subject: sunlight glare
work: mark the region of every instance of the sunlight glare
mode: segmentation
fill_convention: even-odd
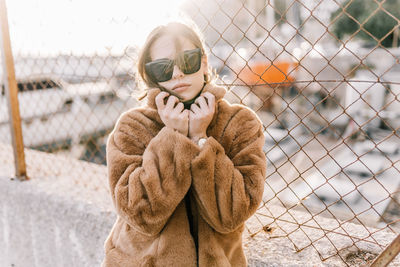
[[[88,0],[84,1],[72,0],[8,0],[7,5],[11,36],[14,50],[21,54],[30,53],[51,54],[70,53],[92,53],[113,52],[117,53],[128,46],[140,45],[152,28],[174,17],[179,16],[181,6],[185,0],[160,0],[134,1],[116,0],[112,1],[100,0]]]

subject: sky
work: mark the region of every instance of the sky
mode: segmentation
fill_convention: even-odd
[[[131,1],[123,0],[44,0],[6,0],[11,40],[14,54],[39,54],[43,55],[50,54],[70,53],[72,51],[76,53],[113,52],[117,53],[127,46],[141,45],[150,30],[170,17],[175,15],[179,12],[179,8],[185,0],[135,0]]]

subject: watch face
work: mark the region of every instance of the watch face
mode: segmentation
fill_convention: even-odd
[[[205,144],[206,140],[206,138],[202,138],[198,140],[198,145],[201,147]]]

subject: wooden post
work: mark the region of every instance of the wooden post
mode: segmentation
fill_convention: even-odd
[[[2,61],[3,67],[3,78],[6,94],[8,101],[9,118],[11,122],[11,135],[14,154],[16,177],[20,180],[27,180],[23,139],[22,134],[20,112],[19,113],[18,90],[15,77],[14,62],[11,47],[6,6],[5,0],[0,0],[0,12],[1,34]]]
[[[386,266],[399,254],[400,250],[400,233],[385,250],[375,259],[371,266],[372,267],[382,267]]]

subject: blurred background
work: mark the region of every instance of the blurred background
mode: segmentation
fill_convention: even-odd
[[[208,47],[209,62],[218,76],[217,83],[226,86],[229,90],[225,98],[232,103],[241,103],[253,109],[263,122],[266,140],[264,148],[268,161],[268,166],[263,203],[257,214],[261,226],[275,225],[277,235],[290,236],[293,232],[302,230],[309,223],[323,230],[327,229],[315,222],[313,216],[320,215],[337,219],[339,232],[343,222],[354,222],[365,226],[367,239],[371,234],[368,225],[399,233],[400,203],[400,140],[399,136],[400,118],[400,0],[225,0],[116,1],[38,0],[7,0],[10,35],[14,58],[24,143],[25,147],[105,166],[106,139],[120,114],[129,109],[142,105],[132,95],[137,88],[135,67],[137,52],[150,30],[166,21],[183,16],[192,19],[203,33]],[[0,97],[0,142],[11,144],[6,94],[3,85]],[[309,220],[300,223],[290,213],[291,209],[302,210],[310,214]],[[64,166],[44,165],[39,168],[45,172],[56,172]],[[271,203],[283,206],[278,215],[267,209]],[[294,229],[285,229],[279,226],[279,221],[292,222]],[[296,247],[307,247],[318,241],[307,239]]]

